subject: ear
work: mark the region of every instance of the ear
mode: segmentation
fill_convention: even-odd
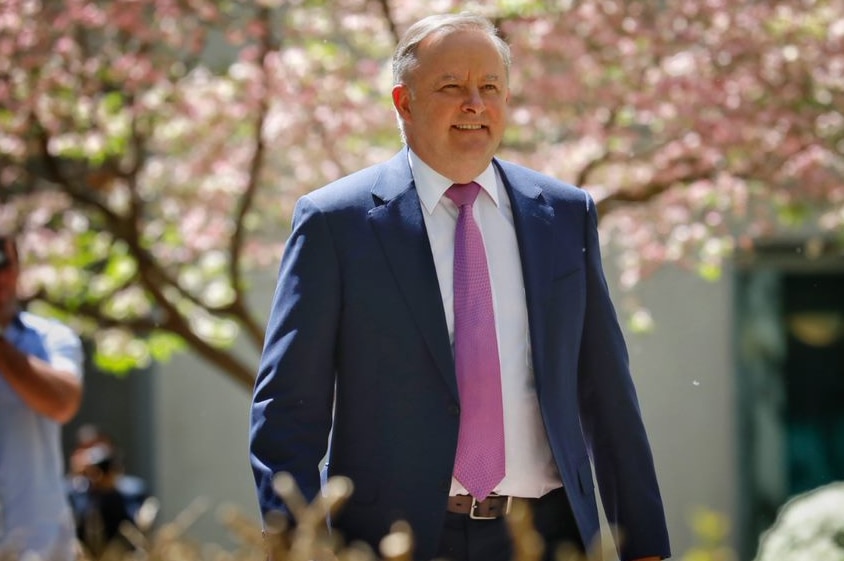
[[[392,98],[394,106],[400,117],[405,121],[410,120],[410,107],[411,95],[410,88],[404,84],[396,84],[392,90]]]

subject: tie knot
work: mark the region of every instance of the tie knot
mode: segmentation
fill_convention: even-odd
[[[446,192],[446,196],[449,198],[459,207],[473,204],[481,188],[479,184],[474,182],[463,184],[453,184]]]

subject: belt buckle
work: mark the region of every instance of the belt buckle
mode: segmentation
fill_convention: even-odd
[[[494,516],[482,516],[476,514],[476,509],[479,504],[476,498],[472,495],[472,502],[470,507],[469,516],[471,519],[478,520],[490,520],[498,518],[503,515],[508,515],[510,512],[513,498],[511,494],[510,496],[507,496],[507,501],[502,515]]]

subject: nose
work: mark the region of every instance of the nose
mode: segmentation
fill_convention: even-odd
[[[463,104],[463,110],[470,113],[482,113],[485,109],[485,105],[479,90],[478,88],[471,88],[467,90],[466,99],[465,97]]]

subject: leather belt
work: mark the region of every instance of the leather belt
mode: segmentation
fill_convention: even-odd
[[[468,514],[470,518],[483,520],[494,519],[504,516],[509,513],[513,500],[513,496],[497,495],[490,495],[482,501],[478,501],[473,497],[469,495],[457,495],[448,497],[447,511],[452,513],[463,514]]]

